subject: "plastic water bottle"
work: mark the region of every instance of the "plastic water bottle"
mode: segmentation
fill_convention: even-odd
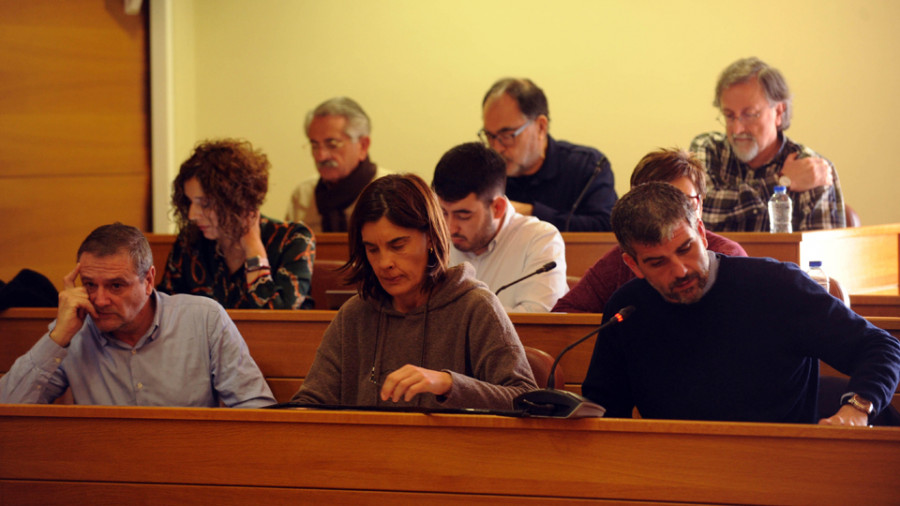
[[[829,277],[826,272],[822,268],[822,261],[810,261],[809,264],[808,275],[828,292],[830,291],[830,285]]]
[[[774,192],[768,203],[768,211],[771,233],[792,233],[792,202],[786,191],[786,187],[780,185],[774,187]]]

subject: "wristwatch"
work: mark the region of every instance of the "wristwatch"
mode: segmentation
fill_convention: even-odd
[[[790,188],[791,182],[792,182],[790,177],[781,173],[779,176],[778,180],[778,184],[785,187],[786,189]]]
[[[848,397],[845,395],[842,404],[847,404],[864,413],[869,415],[873,412],[874,407],[873,403],[865,399],[854,393]]]
[[[257,256],[246,259],[244,265],[246,272],[253,272],[264,269],[269,269],[270,265],[268,259],[265,257],[260,256]]]

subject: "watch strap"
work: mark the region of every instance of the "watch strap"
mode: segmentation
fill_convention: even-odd
[[[262,256],[257,256],[246,259],[244,265],[246,272],[253,272],[265,269],[269,269],[270,265],[268,259]]]

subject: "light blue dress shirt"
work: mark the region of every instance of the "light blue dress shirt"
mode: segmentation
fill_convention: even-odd
[[[0,381],[0,403],[50,403],[70,388],[75,404],[148,406],[217,407],[222,403],[230,407],[252,408],[266,406],[276,402],[237,328],[221,305],[209,298],[183,294],[169,296],[155,291],[156,308],[153,323],[144,336],[132,347],[99,330],[88,315],[82,328],[64,349],[49,338],[49,331],[24,355],[18,358],[10,370]],[[54,329],[55,321],[48,328]]]

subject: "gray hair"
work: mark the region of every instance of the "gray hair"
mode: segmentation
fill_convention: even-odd
[[[696,231],[698,226],[698,219],[690,200],[681,190],[668,183],[655,181],[640,184],[620,198],[613,207],[611,218],[612,227],[618,242],[623,251],[636,259],[634,244],[657,245],[672,237],[678,225],[685,220]]]
[[[347,97],[334,97],[320,104],[314,109],[308,112],[305,119],[304,130],[308,133],[309,127],[312,121],[316,117],[321,117],[333,115],[342,116],[348,121],[344,133],[356,141],[361,137],[370,135],[370,120],[368,116],[358,103]]]
[[[785,78],[778,70],[755,57],[739,59],[727,67],[721,74],[716,86],[713,105],[721,110],[721,95],[728,88],[736,84],[741,84],[751,79],[756,78],[760,84],[771,106],[779,102],[784,103],[785,107],[782,117],[782,123],[778,131],[789,129],[792,113],[792,96]]]
[[[152,251],[146,238],[142,232],[135,227],[116,222],[116,223],[99,227],[90,233],[82,243],[78,250],[76,258],[79,262],[83,252],[99,257],[106,257],[116,255],[123,251],[131,257],[135,273],[142,278],[146,275],[153,263]]]

